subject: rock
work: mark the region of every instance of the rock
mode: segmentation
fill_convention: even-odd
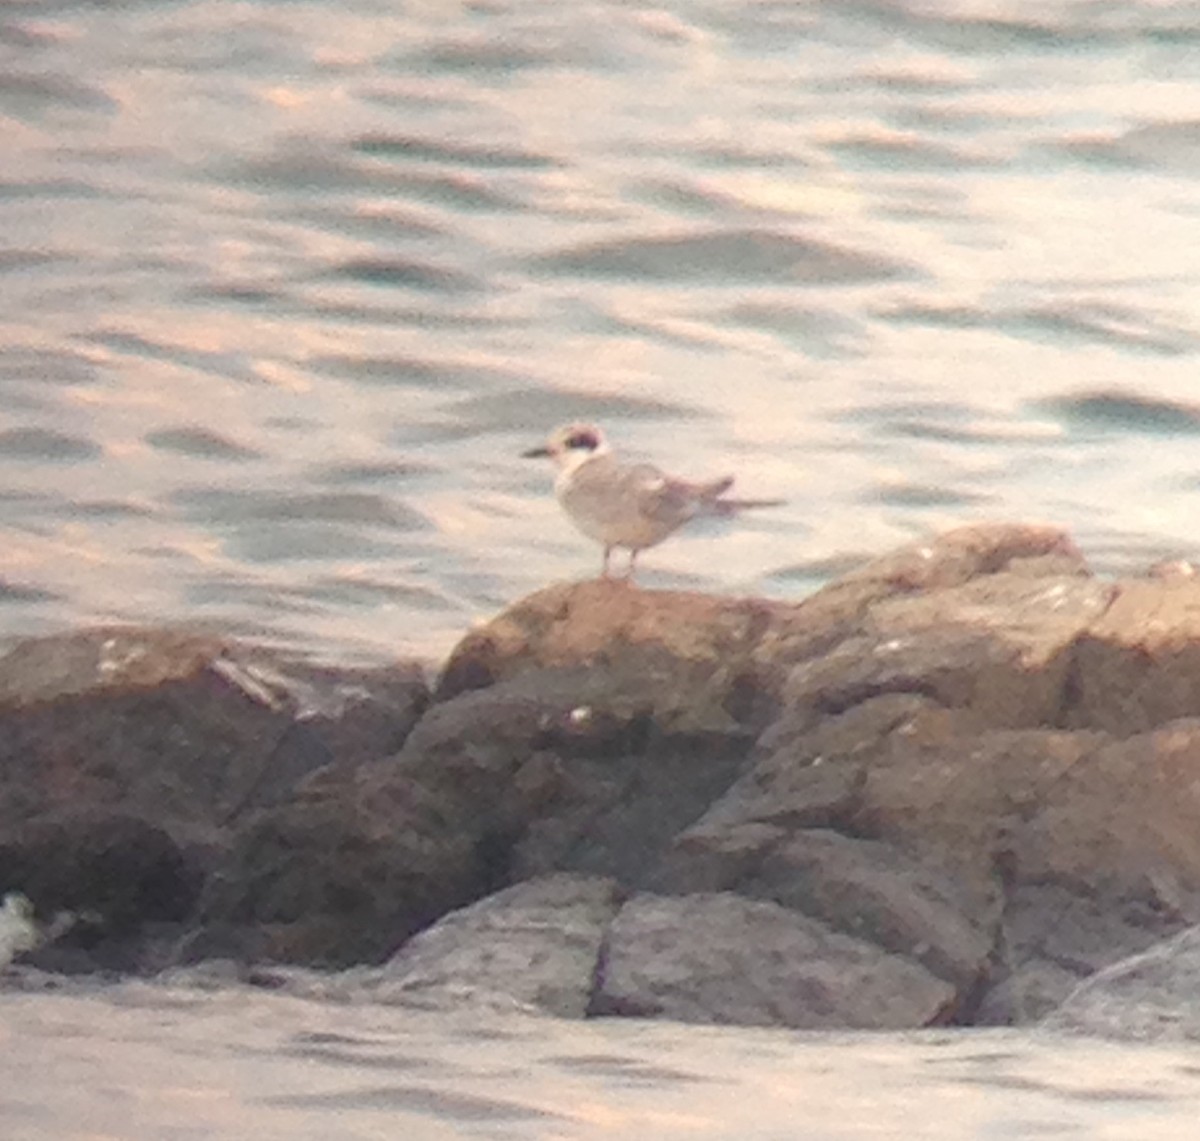
[[[529,880],[450,914],[410,940],[392,960],[379,970],[367,990],[377,1002],[405,1001],[440,1006],[479,1000],[490,1005],[502,1000],[523,1008],[561,1017],[583,1018],[589,1010],[603,937],[620,904],[621,897],[614,879],[563,874]]]
[[[1093,580],[1066,536],[1046,528],[975,527],[884,559],[791,607],[638,590],[617,582],[593,582],[542,591],[462,641],[443,674],[439,695],[394,760],[371,763],[250,823],[233,860],[206,892],[205,922],[270,933],[270,954],[297,962],[377,962],[443,912],[533,877],[569,872],[607,877],[627,891],[700,899],[731,894],[863,948],[938,985],[936,1002],[918,1005],[921,1019],[1033,1018],[1058,1001],[1077,977],[1168,932],[1191,914],[1193,870],[1170,852],[1191,812],[1185,798],[1169,807],[1171,780],[1143,755],[1163,753],[1168,738],[1116,747],[1110,732],[1068,724],[1080,694],[1076,649],[1107,613],[1115,588]],[[1147,812],[1164,821],[1163,844],[1134,843],[1137,817]],[[1109,863],[1095,856],[1119,818],[1121,839]],[[1142,791],[1114,807],[1116,781]],[[1102,901],[1103,925],[1088,917],[1092,898]]]
[[[776,713],[778,692],[791,665],[818,656],[860,629],[874,607],[888,600],[928,594],[1007,571],[1024,579],[1085,577],[1086,565],[1064,532],[1052,528],[1010,525],[962,528],[927,544],[918,544],[873,562],[797,604],[703,596],[689,593],[643,590],[621,580],[596,580],[553,586],[526,598],[463,639],[449,657],[437,687],[439,701],[508,679],[527,671],[584,667],[639,686],[652,705],[656,723],[671,730],[724,732],[733,726],[761,729]],[[1052,613],[1060,604],[1050,598],[1043,610]],[[1005,600],[997,599],[993,610],[1000,614]],[[978,621],[978,615],[965,613],[966,621]]]
[[[753,657],[766,672],[822,655],[848,638],[868,632],[874,608],[889,601],[920,600],[969,583],[1005,573],[1032,579],[1088,578],[1089,574],[1083,557],[1068,536],[1058,528],[1013,524],[982,524],[955,529],[928,542],[916,543],[888,554],[840,577],[795,606],[791,615],[765,630]]]
[[[458,830],[441,816],[439,799],[415,783],[376,765],[368,765],[286,804],[254,815],[237,831],[229,849],[207,881],[197,909],[196,926],[180,949],[179,962],[193,962],[203,957],[233,957],[336,968],[384,961],[407,938],[450,910],[485,894],[480,885],[490,883],[488,846],[475,834]]]
[[[1042,980],[1011,1013],[1035,1018],[1057,1003],[1080,977],[1200,917],[1200,844],[1195,839],[1198,728],[1190,722],[1118,742],[1094,731],[982,729],[976,716],[946,710],[924,699],[892,696],[871,699],[763,758],[695,825],[680,836],[671,866],[703,870],[704,884],[780,899],[853,934],[872,924],[881,947],[908,954],[959,986],[968,1018],[973,980],[1028,973]],[[772,867],[787,866],[799,842],[808,857],[797,876],[802,890],[783,895]],[[1065,966],[1058,991],[1043,987],[1053,968]],[[831,830],[846,843],[814,842],[825,830]]]
[[[620,582],[590,582],[541,590],[465,638],[446,664],[432,705],[412,675],[322,676],[192,636],[104,632],[20,648],[0,668],[0,872],[34,884],[60,905],[101,897],[106,930],[186,923],[180,961],[230,955],[251,961],[355,968],[353,984],[406,1001],[462,994],[548,1009],[798,1026],[884,1027],[1032,1021],[1056,1007],[1081,979],[1200,920],[1200,634],[1200,580],[1175,574],[1112,584],[1093,579],[1068,537],[1050,528],[978,525],[890,554],[795,604],[644,591]],[[598,986],[586,966],[600,946]]]
[[[83,811],[42,817],[10,833],[0,844],[0,882],[21,885],[44,914],[60,910],[98,914],[112,930],[126,933],[142,922],[177,922],[185,919],[194,904],[203,878],[203,869],[180,848],[165,831],[142,818],[115,813]]]
[[[408,663],[390,669],[337,671],[286,660],[261,649],[182,630],[117,627],[25,641],[0,659],[0,886],[25,890],[40,910],[65,907],[92,915],[95,922],[80,924],[52,954],[89,940],[95,965],[114,959],[126,970],[156,950],[136,947],[138,926],[183,922],[199,894],[201,884],[244,816],[290,799],[304,780],[320,768],[349,769],[395,749],[415,722],[429,697],[418,668]]]
[[[920,863],[890,844],[852,838],[823,828],[747,835],[747,829],[764,827],[749,824],[741,829],[723,830],[711,838],[698,828],[683,833],[677,842],[673,875],[664,874],[660,880],[673,891],[735,891],[744,896],[772,901],[821,921],[834,931],[868,942],[891,954],[905,956],[925,967],[930,973],[955,985],[966,1006],[988,976],[995,932],[973,924],[970,908],[951,877]],[[716,847],[732,841],[734,852]]]
[[[578,669],[534,672],[437,704],[427,713],[395,759],[362,766],[344,779],[310,787],[291,804],[250,819],[204,895],[200,917],[209,934],[186,954],[246,953],[246,925],[270,931],[269,954],[285,961],[336,966],[380,961],[440,914],[523,879],[556,871],[577,871],[640,883],[675,837],[735,780],[752,741],[746,733],[668,734],[654,723],[652,702],[634,680]]]
[[[943,1021],[954,1004],[954,989],[909,960],[886,955],[870,944],[831,932],[819,922],[773,903],[746,900],[730,893],[699,893],[681,897],[635,896],[621,909],[609,933],[592,1010],[596,1014],[662,1017],[688,1022],[777,1025],[806,1029],[850,1028],[889,1029],[931,1025]]]
[[[252,647],[186,631],[119,627],[22,642],[0,660],[0,829],[13,826],[42,811],[117,804],[122,812],[159,822],[178,839],[205,842],[238,814],[284,798],[304,775],[329,762],[357,763],[367,756],[388,755],[405,736],[426,704],[426,691],[417,666],[403,665],[383,671],[332,671],[284,661]]]
[[[1004,977],[987,991],[975,1012],[970,1024],[989,1027],[1002,1026],[1026,1026],[1036,1022],[1048,1011],[1053,1011],[1079,983],[1080,975],[1079,970],[1061,966],[1044,958],[1024,962],[1015,972]]]
[[[792,612],[789,606],[748,599],[726,599],[680,592],[648,591],[618,579],[603,579],[550,587],[525,599],[461,641],[446,664],[437,687],[438,700],[445,700],[469,690],[491,686],[532,670],[584,669],[603,673],[614,688],[635,690],[643,696],[658,726],[668,731],[725,732],[735,727],[757,725],[766,718],[769,701],[753,651],[770,623]]]
[[[1200,920],[1200,852],[1194,825],[1200,808],[1200,721],[1177,721],[1162,729],[1117,741],[1097,740],[1097,734],[1073,734],[1094,744],[1046,790],[1020,821],[1014,821],[999,854],[1006,867],[1005,937],[1016,986],[1025,993],[1025,1017],[1038,1017],[1058,1003],[1079,979]],[[1045,987],[1047,970],[1065,966],[1071,973],[1057,990]],[[1033,996],[1022,980],[1028,974],[1033,976]]]
[[[1151,729],[1177,718],[1200,716],[1200,578],[1161,578],[1121,582],[1103,616],[1091,624],[1076,646],[1074,665],[1075,694],[1066,723],[1072,726],[1103,729],[1120,736]]]
[[[947,708],[976,714],[980,723],[994,728],[1057,725],[1067,700],[1076,642],[1109,605],[1112,587],[1075,574],[1033,577],[1030,565],[1021,565],[933,592],[885,599],[872,606],[862,626],[818,659],[800,663],[788,676],[782,695],[785,715],[772,727],[770,741],[777,744],[786,733],[805,730],[815,720],[885,694],[906,693],[924,696]]]
[[[1041,1026],[1052,1031],[1090,1034],[1126,1040],[1165,1042],[1196,1041],[1200,1038],[1200,927],[1193,926],[1137,955],[1112,964],[1077,986],[1059,1008],[1043,1019]]]

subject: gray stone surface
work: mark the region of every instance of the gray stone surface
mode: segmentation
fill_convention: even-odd
[[[455,1005],[474,1000],[494,1005],[498,999],[543,1013],[572,1018],[584,1018],[592,1000],[596,969],[605,932],[620,906],[620,894],[615,880],[563,873],[523,882],[446,916],[410,940],[379,972],[371,991],[379,1001],[401,1001],[438,1006]]]
[[[1192,927],[1142,953],[1107,966],[1076,987],[1058,1009],[1049,1014],[1041,1023],[1044,1028],[1062,1032],[1082,1033],[1128,1040],[1167,1042],[1200,1040],[1200,927]]]
[[[609,933],[593,1008],[595,1013],[667,1018],[687,1022],[773,1025],[809,1029],[846,1028],[895,1028],[933,1025],[944,1020],[954,1003],[954,988],[909,960],[884,953],[870,944],[837,934],[818,921],[773,903],[748,900],[730,893],[701,893],[678,897],[636,895],[621,909]]]

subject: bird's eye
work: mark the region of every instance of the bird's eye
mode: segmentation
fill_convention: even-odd
[[[598,440],[594,433],[582,431],[572,434],[566,441],[566,448],[592,451],[598,447]]]

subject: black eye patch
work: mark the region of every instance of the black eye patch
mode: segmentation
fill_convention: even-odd
[[[572,434],[565,440],[565,446],[570,449],[595,450],[599,445],[599,440],[593,432],[581,431]]]

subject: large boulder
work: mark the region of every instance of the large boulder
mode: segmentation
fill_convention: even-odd
[[[46,950],[44,958],[60,963],[72,940],[100,950],[80,965],[152,965],[161,949],[138,945],[138,930],[186,919],[205,881],[247,816],[292,798],[300,784],[318,769],[345,771],[397,749],[429,701],[421,670],[413,662],[382,669],[337,670],[297,661],[245,644],[185,630],[111,627],[21,642],[0,660],[0,889],[24,891],[44,914],[68,909],[81,917],[69,938]]]
[[[698,893],[674,897],[637,895],[620,911],[610,929],[600,967],[592,1013],[671,1018],[676,1021],[784,1026],[807,1029],[847,1028],[893,1029],[936,1024],[946,1020],[956,1006],[954,989],[906,957],[889,955],[873,945],[838,933],[795,910],[727,893]]]
[[[764,677],[755,656],[766,629],[792,614],[792,606],[753,599],[730,599],[679,592],[643,590],[623,579],[601,579],[549,587],[517,603],[495,619],[467,635],[452,652],[435,691],[439,700],[448,700],[470,690],[489,687],[531,671],[585,670],[603,675],[611,686],[640,693],[660,727],[687,732],[723,732],[738,726],[760,726],[771,711],[770,679]]]
[[[1156,944],[1145,951],[1112,964],[1081,982],[1040,1025],[1057,1032],[1095,1035],[1125,1040],[1163,1042],[1200,1041],[1200,927],[1190,927],[1172,938]]]
[[[400,1002],[444,1008],[475,1001],[494,1008],[498,1004],[562,1017],[585,1018],[594,1000],[597,968],[606,934],[624,899],[615,879],[565,873],[531,879],[448,915],[407,942],[388,963],[359,982],[360,991],[378,1002]]]

